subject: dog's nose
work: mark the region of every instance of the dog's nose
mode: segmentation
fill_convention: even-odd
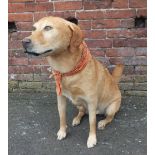
[[[31,44],[31,39],[27,38],[24,38],[22,41],[23,47],[26,47],[24,48],[29,47],[27,46]]]

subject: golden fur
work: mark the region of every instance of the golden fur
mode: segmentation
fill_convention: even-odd
[[[90,127],[89,136],[87,142],[87,147],[90,148],[97,144],[96,131],[96,114],[106,114],[106,118],[98,122],[98,129],[104,129],[105,126],[112,121],[116,112],[119,110],[121,102],[121,94],[118,85],[123,69],[123,65],[118,65],[116,67],[111,75],[106,67],[104,66],[92,56],[86,67],[80,72],[72,76],[67,76],[62,79],[62,96],[57,96],[58,104],[58,108],[60,119],[60,128],[57,134],[59,140],[60,140],[66,137],[66,129],[67,125],[66,120],[66,97],[70,99],[73,103],[79,110],[78,114],[73,120],[72,125],[75,126],[80,124],[81,119],[87,112],[89,115],[89,121]],[[47,59],[51,67],[55,70],[57,70],[63,73],[71,71],[80,59],[82,53],[83,47],[80,46],[83,40],[82,32],[78,26],[61,18],[57,17],[50,17],[52,16],[43,18],[36,23],[34,25],[36,29],[28,38],[31,39],[31,46],[27,47],[27,50],[41,54],[43,54]],[[44,26],[50,26],[53,28],[48,31],[44,30]],[[44,51],[52,49],[52,50],[44,55]]]

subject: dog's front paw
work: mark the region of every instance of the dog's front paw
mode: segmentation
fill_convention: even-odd
[[[87,143],[87,147],[90,148],[94,147],[95,146],[97,142],[96,135],[90,135],[88,138]]]
[[[64,139],[66,136],[66,131],[60,129],[57,134],[57,139],[60,140]]]

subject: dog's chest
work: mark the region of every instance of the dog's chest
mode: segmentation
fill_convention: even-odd
[[[63,91],[63,95],[67,98],[72,102],[76,101],[75,100],[75,98],[73,98],[73,96],[69,93],[65,91],[64,93]]]
[[[74,103],[75,103],[80,100],[81,97],[84,96],[84,92],[76,83],[76,81],[67,82],[67,79],[66,81],[62,81],[62,94],[72,101]]]
[[[69,91],[65,90],[65,92],[64,90],[62,94],[71,101],[74,105],[79,106],[81,105],[86,106],[84,105],[85,103],[82,96],[79,94],[75,94]]]
[[[63,95],[67,98],[73,103],[75,103],[75,99],[70,95],[67,93],[63,93]]]
[[[78,96],[74,96],[70,93],[65,91],[64,93],[63,91],[63,95],[70,100],[73,104],[77,105],[78,103],[79,101],[80,103],[80,97]]]

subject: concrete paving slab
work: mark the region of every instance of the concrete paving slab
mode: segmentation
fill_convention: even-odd
[[[124,97],[122,101],[122,105],[120,110],[117,114],[114,120],[102,131],[97,130],[97,135],[98,143],[96,147],[89,149],[88,150],[86,144],[88,135],[89,127],[88,120],[88,116],[85,116],[80,125],[76,127],[72,127],[71,123],[74,116],[77,112],[76,108],[72,104],[68,104],[67,110],[68,130],[68,134],[67,138],[61,141],[57,141],[56,133],[59,128],[59,119],[57,110],[56,97],[55,93],[10,93],[9,96],[9,155],[80,155],[78,154],[87,155],[147,155],[147,136],[146,132],[147,122],[147,108],[146,97]],[[97,116],[97,120],[103,119],[101,116]]]

